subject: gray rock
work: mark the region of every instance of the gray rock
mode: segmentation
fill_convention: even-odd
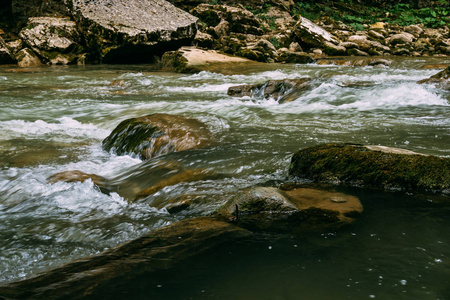
[[[439,88],[441,88],[445,90],[450,90],[450,67],[447,67],[447,68],[440,72],[434,75],[429,78],[422,80],[417,83],[421,84],[433,84]]]
[[[412,44],[414,37],[413,35],[409,33],[404,32],[402,33],[396,34],[392,36],[388,39],[389,44],[393,45],[402,44]]]
[[[24,45],[23,41],[20,39],[19,39],[6,43],[8,48],[9,48],[12,54],[13,55],[15,56],[22,48],[23,50]]]
[[[292,52],[303,52],[303,51],[300,45],[296,42],[292,42],[289,46],[288,50]]]
[[[277,51],[278,53],[277,60],[280,62],[291,63],[304,64],[309,63],[313,63],[314,61],[310,54],[303,52],[294,52],[289,50],[285,48],[282,48]]]
[[[301,16],[300,19],[295,26],[294,31],[295,36],[301,41],[306,44],[312,47],[321,47],[325,42],[329,42],[337,45],[340,41],[336,37],[326,30],[307,19]]]
[[[274,80],[269,80],[262,84],[245,85],[233,86],[228,89],[227,94],[234,97],[242,97],[246,96],[255,98],[256,99],[267,99],[272,98],[281,103],[285,103],[294,101],[300,97],[305,92],[311,89],[311,78],[298,78],[296,79]]]
[[[96,1],[84,0],[73,0],[72,14],[75,20],[79,26],[90,52],[94,54],[96,59],[103,62],[129,62],[150,61],[153,55],[184,45],[190,44],[196,35],[196,24],[197,18],[177,8],[164,0],[100,0]]]
[[[346,53],[346,49],[344,46],[340,45],[336,45],[332,43],[328,42],[326,42],[325,41],[323,50],[326,54],[331,55],[345,55]]]
[[[26,48],[19,51],[16,56],[18,63],[19,67],[35,67],[40,66],[43,64],[42,63],[37,55],[29,48]]]
[[[406,27],[405,28],[405,32],[407,32],[413,35],[414,35],[415,38],[417,38],[423,33],[423,29],[420,26],[416,25],[410,25]]]
[[[4,40],[0,36],[0,64],[12,64],[16,63],[16,61],[13,56],[10,50]]]
[[[78,37],[78,35],[75,22],[74,22],[67,18],[36,17],[34,18],[30,18],[26,27],[22,29],[19,35],[25,43],[45,61],[51,64],[62,64],[64,65],[76,62],[80,47],[75,41]]]

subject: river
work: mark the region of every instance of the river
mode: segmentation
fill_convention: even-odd
[[[204,72],[192,75],[162,72],[149,65],[118,65],[47,67],[20,72],[11,67],[0,67],[0,283],[26,278],[78,258],[95,254],[140,236],[149,231],[189,217],[208,215],[242,189],[267,182],[281,182],[287,178],[287,170],[292,153],[302,148],[328,142],[346,142],[390,146],[450,158],[450,93],[429,85],[420,85],[415,82],[435,74],[439,70],[422,68],[426,64],[450,63],[450,58],[397,59],[390,68],[267,64],[247,70],[238,70],[232,75]],[[130,294],[128,298],[145,299],[144,295],[152,295],[156,299],[450,299],[449,279],[450,275],[450,203],[448,195],[431,197],[396,191],[368,191],[355,188],[341,188],[361,199],[365,209],[363,215],[351,226],[335,231],[283,234],[269,233],[217,249],[148,281],[147,288]],[[170,113],[198,119],[206,124],[213,135],[214,145],[208,148],[168,154],[164,158],[192,167],[210,169],[226,176],[169,186],[142,200],[131,203],[116,194],[104,195],[90,182],[49,184],[46,179],[57,172],[75,170],[112,177],[142,163],[138,158],[111,154],[101,150],[101,141],[123,120],[154,113]],[[296,101],[280,104],[273,99],[234,98],[227,95],[227,88],[234,85],[260,83],[270,79],[283,79],[309,76],[317,85]],[[164,204],[181,197],[192,199],[194,204],[187,210],[172,215],[164,208]]]

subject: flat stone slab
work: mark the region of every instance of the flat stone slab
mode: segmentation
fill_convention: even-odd
[[[243,58],[219,53],[219,52],[212,50],[204,50],[193,47],[183,47],[176,51],[167,52],[163,55],[162,60],[163,68],[169,70],[181,73],[194,73],[202,71],[213,71],[231,67],[236,64],[241,64],[256,63],[256,62]]]

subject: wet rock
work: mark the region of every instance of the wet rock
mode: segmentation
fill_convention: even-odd
[[[66,171],[54,174],[47,179],[48,183],[53,184],[57,182],[83,182],[89,179],[105,194],[116,193],[120,196],[129,201],[133,201],[145,198],[169,186],[175,185],[182,182],[190,182],[215,178],[219,176],[210,170],[204,169],[188,169],[176,162],[163,160],[153,159],[136,165],[121,173],[108,178],[94,174],[88,174],[78,170]],[[155,206],[154,203],[149,203],[150,206]],[[157,208],[163,208],[159,205],[156,205]],[[166,202],[170,201],[170,199],[166,199]]]
[[[99,187],[102,192],[108,193],[107,184],[107,179],[101,176],[94,174],[90,174],[77,170],[72,170],[70,171],[64,171],[53,175],[47,178],[47,183],[53,184],[59,182],[83,182],[90,179],[97,187]]]
[[[384,35],[374,30],[370,30],[369,32],[368,30],[368,35],[374,39],[378,40],[382,40],[383,42],[384,38]]]
[[[210,133],[205,124],[195,119],[186,118],[181,116],[165,114],[154,114],[150,115],[126,120],[120,123],[102,143],[103,149],[107,151],[112,151],[119,155],[134,155],[142,159],[147,159],[168,153],[209,146],[211,144]]]
[[[363,51],[368,51],[371,47],[371,45],[367,37],[368,36],[362,35],[352,35],[354,36],[350,36],[347,41],[350,42],[354,43],[358,45],[358,48],[356,49],[359,49]],[[352,48],[355,49],[357,48]]]
[[[399,56],[404,55],[408,55],[410,54],[410,50],[409,50],[405,48],[398,48],[394,50],[392,54]]]
[[[297,227],[308,225],[335,225],[352,222],[356,216],[360,215],[363,209],[361,204],[358,198],[345,194],[309,188],[297,188],[286,190],[282,190],[272,187],[258,187],[243,191],[220,208],[217,213],[222,216],[237,220],[242,227],[254,230],[270,230],[291,229]]]
[[[258,99],[266,99],[273,98],[281,104],[294,101],[311,88],[311,78],[297,78],[299,79],[271,80],[270,80],[262,84],[247,85],[233,86],[228,89],[227,94],[234,97],[242,97],[246,96]]]
[[[311,179],[317,182],[327,182],[335,184],[347,184],[374,188],[395,189],[418,191],[444,191],[450,189],[450,159],[433,156],[428,156],[399,149],[392,149],[388,147],[355,145],[349,144],[323,144],[298,151],[292,158],[289,170],[289,175]]]
[[[22,29],[19,35],[26,44],[46,62],[54,65],[59,64],[65,65],[73,63],[76,63],[78,56],[77,54],[81,52],[81,48],[74,40],[79,39],[75,22],[74,22],[67,18],[35,17],[37,18],[30,18],[26,27]]]
[[[219,53],[213,50],[204,50],[193,47],[183,47],[179,49],[180,50],[167,52],[162,56],[162,64],[164,69],[170,70],[181,73],[196,73],[202,71],[219,71],[224,68],[229,68],[236,64],[245,64],[252,63],[250,60],[243,58]]]
[[[37,55],[31,49],[27,48],[20,50],[16,55],[18,66],[23,67],[38,67],[42,65],[42,63]]]
[[[311,47],[319,47],[319,48],[323,46],[325,42],[329,42],[333,44],[339,44],[339,40],[333,35],[329,32],[321,27],[315,24],[309,20],[305,18],[300,16],[299,20],[295,26],[294,31],[293,31],[297,39]]]
[[[28,279],[0,285],[0,296],[9,299],[78,299],[90,297],[94,299],[107,298],[113,298],[128,288],[136,279],[145,276],[158,277],[158,271],[167,269],[213,248],[218,247],[224,243],[232,242],[251,235],[250,232],[217,218],[207,217],[200,217],[182,221],[154,230],[139,238],[115,247],[97,255],[86,257],[36,275]]]
[[[1,36],[0,39],[0,65],[3,64],[12,64],[16,63],[16,61],[13,56],[10,50],[7,46],[5,42]]]
[[[357,56],[368,56],[370,55],[366,52],[362,51],[358,49],[348,49],[347,52],[348,55]]]
[[[185,45],[189,45],[195,37],[197,18],[163,0],[113,0],[105,1],[73,0],[72,12],[88,47],[95,59],[105,63],[138,62],[152,61],[154,55]]]
[[[450,66],[448,67],[442,71],[430,77],[430,78],[419,81],[417,82],[420,84],[433,84],[442,89],[449,90],[450,90]]]

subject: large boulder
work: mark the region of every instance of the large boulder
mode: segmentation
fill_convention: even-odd
[[[295,227],[333,225],[338,225],[352,222],[361,213],[363,208],[358,198],[338,192],[322,190],[306,187],[290,188],[282,190],[274,187],[257,187],[243,191],[225,204],[216,212],[220,215],[236,220],[244,227],[253,230],[257,229],[270,230],[291,229]]]
[[[5,42],[1,36],[0,39],[0,65],[3,64],[14,64],[16,61],[13,56],[10,50]]]
[[[447,68],[440,72],[428,78],[417,82],[420,84],[433,84],[440,88],[447,90],[450,90],[450,67],[447,67]]]
[[[178,222],[150,232],[141,237],[118,246],[96,255],[83,258],[23,280],[0,285],[0,298],[6,299],[113,299],[120,295],[127,295],[127,291],[131,293],[130,287],[137,278],[158,278],[160,271],[169,269],[210,249],[250,236],[250,232],[231,223],[213,217],[199,217]]]
[[[290,175],[313,180],[317,182],[327,182],[335,184],[347,184],[374,188],[395,189],[418,191],[445,191],[450,189],[450,158],[422,155],[408,150],[378,146],[368,146],[348,144],[323,144],[301,150],[293,155],[289,170]]]
[[[273,98],[281,104],[293,101],[299,98],[302,94],[311,89],[311,78],[298,78],[296,79],[274,80],[265,81],[267,82],[260,84],[245,85],[233,86],[228,89],[227,94],[234,97],[252,97],[256,99],[266,99]]]
[[[29,19],[27,26],[22,29],[19,35],[28,46],[41,57],[43,61],[54,65],[59,64],[65,65],[75,63],[77,62],[78,56],[82,51],[81,46],[75,41],[79,39],[75,22],[67,18],[38,17],[34,17]]]
[[[197,18],[163,0],[111,0],[107,1],[73,0],[72,14],[85,39],[86,45],[94,56],[92,59],[107,63],[136,62],[151,61],[154,55],[159,55],[165,51],[178,48],[184,45],[189,45],[195,37]]]
[[[209,146],[211,144],[210,133],[205,124],[197,120],[176,115],[162,114],[153,114],[151,115],[129,119],[122,122],[116,127],[108,137],[103,140],[103,149],[107,151],[112,151],[119,155],[133,155],[143,159],[148,159],[157,156],[173,152]]]
[[[307,45],[311,47],[317,47],[322,48],[325,44],[327,42],[337,45],[339,44],[339,39],[323,28],[315,24],[311,21],[305,18],[300,16],[300,18],[294,28],[294,33],[297,39]]]

